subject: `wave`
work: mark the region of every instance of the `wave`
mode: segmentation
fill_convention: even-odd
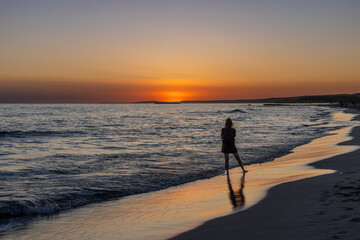
[[[226,113],[246,113],[246,111],[239,109],[233,109],[235,110],[227,111],[223,111]]]
[[[215,176],[221,173],[224,169],[220,168],[218,169],[206,170],[198,172],[176,175],[170,172],[161,174],[155,173],[141,172],[136,175],[124,177],[125,176],[115,176],[106,184],[99,185],[96,179],[92,183],[88,182],[85,183],[81,181],[73,182],[75,186],[67,186],[62,189],[53,189],[51,194],[44,194],[26,200],[21,199],[15,200],[0,200],[0,225],[12,219],[19,218],[24,218],[49,215],[90,204],[118,198],[126,196],[159,190],[184,183]],[[147,179],[147,184],[136,180],[140,176]],[[123,186],[119,186],[119,182],[131,182],[131,185]],[[104,176],[95,176],[98,178],[104,178]],[[83,187],[78,187],[83,184],[88,185]]]
[[[0,200],[0,218],[3,220],[11,218],[29,216],[42,215],[54,213],[60,210],[62,208],[56,204],[46,200],[35,202],[37,201],[25,200],[20,201],[12,200],[6,201],[2,200],[1,202]]]
[[[327,124],[329,124],[329,122],[323,122],[319,123],[309,124],[304,124],[301,126],[306,127],[310,127],[323,126]]]
[[[66,137],[78,134],[82,134],[84,132],[78,131],[0,131],[0,138],[3,137],[19,138],[34,137],[40,137],[57,136],[61,136]]]

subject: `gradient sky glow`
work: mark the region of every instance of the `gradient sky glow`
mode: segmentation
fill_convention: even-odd
[[[43,0],[0,0],[0,102],[127,102],[147,100],[161,100],[168,101],[216,99],[240,99],[317,94],[351,93],[360,92],[360,0],[281,0],[218,1],[186,0],[178,1],[154,0],[132,1],[110,0]]]

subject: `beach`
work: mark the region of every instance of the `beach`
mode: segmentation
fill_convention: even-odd
[[[334,173],[319,176],[282,184],[270,189],[266,198],[246,211],[209,221],[197,228],[170,239],[178,240],[183,239],[299,239],[359,239],[360,233],[360,210],[359,206],[360,200],[360,150],[356,150],[349,153],[339,155],[311,164],[318,169],[334,169]],[[360,126],[353,128],[350,135],[353,139],[340,143],[340,145],[360,146]],[[360,121],[359,115],[352,120]],[[353,109],[348,112],[357,112]]]
[[[213,1],[62,1],[30,0],[0,1],[1,20],[0,63],[0,240],[75,240],[254,239],[360,239],[360,162],[360,44],[360,1],[299,1],[235,0]]]
[[[320,239],[337,238],[354,239],[359,225],[356,205],[358,204],[357,185],[360,179],[356,160],[359,154],[359,127],[348,127],[332,131],[329,135],[315,139],[307,144],[296,147],[288,154],[269,162],[245,166],[250,171],[244,176],[239,168],[230,169],[230,175],[223,174],[212,178],[195,181],[153,192],[129,196],[116,200],[97,203],[47,216],[41,216],[30,222],[21,223],[16,228],[7,230],[0,237],[4,239],[167,239],[240,239],[294,239],[299,238]],[[338,112],[334,117],[348,122],[356,112],[349,114]]]

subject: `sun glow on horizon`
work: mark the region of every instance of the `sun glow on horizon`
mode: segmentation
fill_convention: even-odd
[[[187,92],[181,91],[164,91],[159,93],[160,99],[159,99],[160,101],[171,102],[178,102],[186,100],[190,100],[188,99],[193,95]]]

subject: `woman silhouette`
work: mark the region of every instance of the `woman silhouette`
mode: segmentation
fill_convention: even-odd
[[[239,165],[242,169],[244,173],[247,172],[244,168],[241,160],[238,154],[237,149],[235,145],[236,130],[232,127],[233,123],[231,119],[227,118],[225,123],[225,127],[221,129],[223,130],[221,131],[222,145],[222,152],[224,153],[225,159],[225,167],[228,174],[229,168],[229,153],[233,153]]]

